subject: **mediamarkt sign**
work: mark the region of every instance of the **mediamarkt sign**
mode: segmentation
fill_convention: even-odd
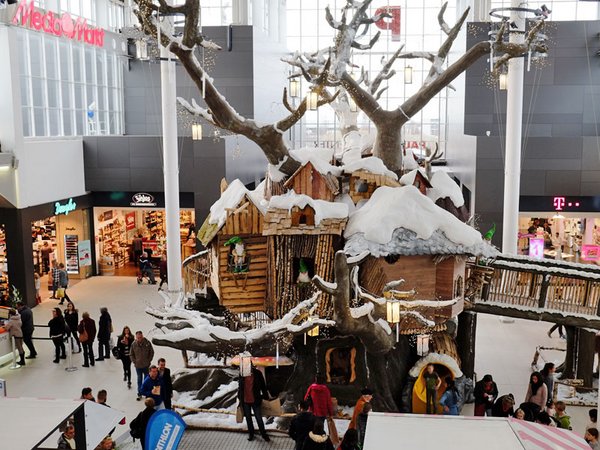
[[[44,13],[37,10],[34,5],[34,0],[30,0],[29,5],[26,0],[21,0],[16,12],[12,20],[12,24],[26,26],[30,28],[60,37],[63,36],[67,38],[100,47],[104,47],[104,37],[105,31],[100,28],[92,28],[88,27],[86,19],[78,18],[74,20],[69,13],[63,13],[60,17],[51,11]]]

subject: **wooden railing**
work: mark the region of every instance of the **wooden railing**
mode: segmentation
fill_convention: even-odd
[[[492,302],[559,313],[577,315],[600,316],[600,267],[593,265],[586,265],[546,260],[538,261],[523,257],[502,255],[496,259],[486,262],[485,269],[475,264],[469,265],[469,272],[468,276],[479,271],[486,270],[488,275],[486,282],[487,286],[483,286],[471,300],[475,302]]]
[[[204,291],[210,286],[210,260],[208,251],[206,250],[186,258],[183,262],[183,281],[185,295],[193,298],[196,293]]]

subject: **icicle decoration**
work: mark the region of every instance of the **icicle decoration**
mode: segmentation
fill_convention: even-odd
[[[276,369],[280,368],[279,367],[279,342],[277,339],[276,344]]]
[[[307,342],[307,334],[305,333],[303,334],[304,346],[306,346]]]
[[[202,78],[202,96],[203,100],[205,98],[206,88],[206,74],[203,69]]]
[[[396,341],[399,342],[399,322],[397,322],[396,325]]]
[[[531,61],[531,59],[532,53],[531,46],[528,51],[527,64],[527,69],[528,73],[530,71]]]
[[[493,45],[490,45],[490,54],[489,58],[490,68],[490,73],[493,73]]]

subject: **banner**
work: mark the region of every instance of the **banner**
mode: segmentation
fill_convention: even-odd
[[[186,425],[182,418],[175,411],[163,409],[156,412],[151,416],[147,426],[145,438],[145,446],[146,450],[176,450],[183,435]]]
[[[125,215],[126,230],[128,231],[132,230],[136,228],[136,223],[135,212],[130,212]]]
[[[79,265],[81,267],[90,266],[92,265],[91,256],[91,245],[90,240],[85,240],[78,243],[78,247]]]

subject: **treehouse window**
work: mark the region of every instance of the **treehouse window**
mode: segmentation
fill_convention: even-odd
[[[336,385],[348,385],[354,382],[356,378],[355,368],[356,350],[354,347],[337,347],[328,349],[325,356],[326,360],[326,370],[327,382]]]
[[[356,183],[356,192],[359,193],[367,193],[368,191],[368,185],[365,181],[359,180],[357,180]]]
[[[398,261],[399,257],[399,255],[391,254],[389,254],[385,256],[384,259],[388,264],[394,264]]]
[[[310,283],[312,278],[315,273],[314,263],[314,259],[310,258],[294,258],[293,263],[293,270],[294,282],[300,285]]]
[[[315,225],[314,218],[314,211],[308,207],[302,210],[297,210],[293,212],[292,217],[292,226],[298,226],[302,225],[313,226]]]
[[[455,292],[454,297],[457,298],[462,296],[463,294],[463,289],[464,285],[462,276],[460,276],[456,279],[455,284]]]

